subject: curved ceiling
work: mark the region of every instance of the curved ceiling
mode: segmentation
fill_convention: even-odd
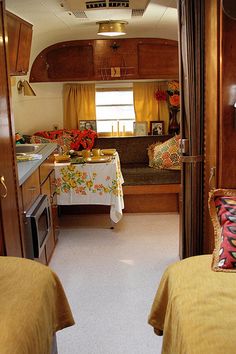
[[[118,19],[128,21],[127,30],[127,34],[121,38],[150,37],[164,38],[177,40],[177,17],[176,0],[154,0],[146,1],[147,6],[142,16],[131,16],[124,11],[116,9],[110,11],[109,16],[105,11],[101,10],[93,11],[93,15],[89,12],[89,18],[79,18],[72,12],[68,9],[68,0],[6,0],[6,8],[20,17],[33,24],[33,40],[32,45],[31,60],[34,60],[35,57],[41,50],[50,45],[58,42],[70,40],[95,39],[102,38],[97,33],[98,26],[95,22],[104,20],[111,19],[117,19],[117,16],[122,17]],[[73,0],[77,2],[82,0]],[[140,0],[132,0],[137,2]],[[117,10],[120,11],[119,16]]]

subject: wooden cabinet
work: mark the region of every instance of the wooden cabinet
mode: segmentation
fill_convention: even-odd
[[[30,82],[44,82],[77,81],[114,80],[151,79],[178,79],[178,41],[154,38],[129,38],[127,39],[80,40],[57,43],[44,49],[37,57],[34,62],[31,69],[30,78]]]
[[[33,203],[36,199],[40,193],[40,189],[39,174],[37,169],[23,184],[21,188],[22,192],[22,196],[23,208],[25,212]]]
[[[29,23],[23,20],[17,16],[7,11],[7,23],[8,41],[8,45],[9,71],[9,75],[26,75],[28,71],[29,67],[30,54],[32,38],[32,25]]]
[[[51,226],[50,232],[44,248],[41,253],[39,258],[34,259],[44,264],[48,264],[50,260],[54,250],[57,240],[58,230],[57,211],[57,207],[55,199],[55,184],[53,184],[55,179],[54,174],[54,157],[52,153],[22,185],[21,188],[21,192],[22,210],[27,211],[32,205],[40,194],[43,195],[47,195],[50,204]],[[24,238],[27,239],[26,233],[24,229],[24,220],[22,220],[23,229],[22,233],[23,235],[22,239],[24,252],[24,256],[27,256],[26,247],[24,244]],[[21,218],[24,219],[24,213]]]

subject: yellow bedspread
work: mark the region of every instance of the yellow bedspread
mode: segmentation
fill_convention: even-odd
[[[154,300],[148,322],[153,326],[156,333],[163,331],[163,341],[162,354],[236,354],[236,317],[235,313],[236,301],[236,273],[215,272],[211,270],[211,255],[205,255],[188,258],[168,267],[164,274]]]
[[[0,354],[49,354],[51,349],[53,334],[57,331],[66,327],[74,324],[74,322],[68,302],[61,284],[57,276],[49,268],[34,261],[12,257],[0,257]]]

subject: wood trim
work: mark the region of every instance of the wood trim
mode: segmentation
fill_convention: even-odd
[[[125,207],[124,209],[124,213],[156,213],[179,212],[179,193],[158,193],[156,194],[132,194],[124,195],[124,203]]]
[[[144,194],[152,194],[150,195],[157,194],[165,194],[180,193],[181,191],[181,184],[167,184],[165,185],[147,185],[127,186],[123,186],[123,191],[124,195],[129,195],[133,194],[137,195]]]
[[[22,257],[22,247],[20,229],[19,207],[18,200],[18,192],[17,188],[18,184],[14,148],[14,140],[13,117],[11,116],[10,93],[10,89],[6,42],[7,34],[4,1],[0,1],[0,36],[2,40],[0,48],[0,95],[1,99],[0,120],[0,145],[2,158],[0,161],[0,167],[1,175],[4,176],[8,191],[6,198],[0,198],[0,216],[6,253],[7,256],[15,256]]]
[[[212,253],[214,246],[214,236],[212,224],[208,209],[208,197],[209,191],[213,188],[218,188],[218,161],[219,151],[218,123],[219,101],[219,91],[220,61],[219,53],[220,17],[219,13],[220,5],[220,0],[205,1],[205,18],[207,25],[205,28],[205,107],[204,118],[205,122],[204,127],[204,216],[204,242],[203,247],[204,253]],[[216,167],[215,173],[210,184],[209,183],[212,168]]]

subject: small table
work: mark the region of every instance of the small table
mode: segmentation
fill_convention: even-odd
[[[100,205],[110,205],[110,217],[113,222],[117,223],[122,217],[122,210],[124,206],[122,185],[124,182],[120,167],[119,156],[117,152],[112,158],[110,162],[77,164],[63,163],[55,163],[56,190],[57,194],[57,205],[64,205],[91,204]]]

